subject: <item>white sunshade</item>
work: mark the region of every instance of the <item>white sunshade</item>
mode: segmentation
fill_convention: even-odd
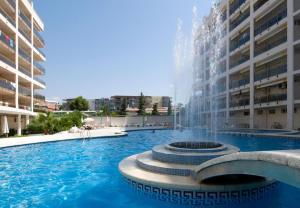
[[[1,130],[3,134],[8,134],[9,132],[9,128],[8,123],[7,116],[3,116],[2,119],[1,125],[2,124],[1,126]]]
[[[85,123],[89,123],[94,122],[94,119],[92,118],[88,118],[84,119],[84,121]]]

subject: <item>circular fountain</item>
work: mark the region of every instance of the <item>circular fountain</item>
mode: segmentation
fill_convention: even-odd
[[[183,141],[162,145],[155,146],[149,151],[128,157],[121,161],[118,168],[126,180],[134,189],[145,194],[158,199],[171,202],[189,204],[210,203],[214,203],[219,200],[230,200],[235,197],[240,201],[243,197],[248,199],[258,197],[274,187],[274,180],[256,176],[236,175],[222,176],[199,182],[196,178],[196,171],[198,166],[212,159],[223,156],[239,152],[239,148],[234,146],[217,142],[205,141]]]

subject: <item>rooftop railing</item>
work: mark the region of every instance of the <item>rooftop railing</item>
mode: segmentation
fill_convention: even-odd
[[[255,98],[255,104],[259,104],[273,102],[278,102],[287,100],[287,93],[284,93],[280,94],[276,94],[272,95],[264,96],[257,98]]]
[[[0,79],[0,87],[5,89],[8,90],[16,92],[15,91],[15,87],[11,84],[12,83],[8,81],[3,79]]]
[[[248,42],[249,42],[250,38],[250,34],[248,33],[244,33],[239,39],[231,44],[230,49],[231,52],[243,45]]]
[[[45,73],[45,69],[42,65],[35,61],[34,60],[33,64],[36,68],[43,72],[44,75]]]
[[[237,0],[232,4],[230,6],[230,15],[234,13],[240,6],[246,2],[246,0]]]
[[[287,66],[286,64],[284,65],[273,68],[270,68],[263,70],[263,72],[256,73],[254,79],[255,81],[259,81],[264,79],[279,75],[287,72]]]
[[[284,37],[278,38],[274,40],[265,41],[264,43],[259,45],[260,46],[255,46],[255,56],[259,55],[267,51],[284,43],[287,41],[287,36],[285,35]]]
[[[235,20],[230,24],[230,31],[231,31],[237,27],[239,25],[250,16],[250,10],[247,10],[247,11],[243,13]]]
[[[255,36],[259,34],[276,24],[286,17],[287,17],[287,11],[286,9],[278,13],[278,15],[277,15],[266,22],[262,24],[255,28]]]

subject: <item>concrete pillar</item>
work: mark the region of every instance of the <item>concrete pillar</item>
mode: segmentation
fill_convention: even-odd
[[[31,80],[32,78],[31,85],[31,110],[33,113],[34,109],[34,90],[33,85],[34,73],[33,64],[34,58],[33,60],[34,51],[33,53],[34,41],[34,31],[33,20],[34,22],[33,17],[33,16],[31,13],[31,41],[32,45],[31,50]]]
[[[227,6],[226,4],[227,10],[227,18],[226,22],[227,30],[226,41],[227,45],[226,52],[227,53],[226,56],[226,123],[229,124],[230,114],[229,107],[230,109],[230,92],[229,94],[230,85],[229,66],[229,61],[230,45],[230,41],[229,32],[230,32],[229,28],[230,24],[229,26],[230,7],[230,3],[231,2],[227,1]]]
[[[254,36],[254,11],[253,4],[254,4],[253,0],[250,0],[250,111],[249,122],[250,128],[254,128],[254,98],[255,94],[254,81],[254,65],[253,61],[254,57],[254,43],[255,45]]]
[[[16,13],[15,11],[16,27],[15,43],[16,51],[15,55],[16,71],[20,70],[19,69],[19,63],[18,59],[19,55],[19,30],[18,32],[19,25],[19,7],[19,0],[16,0]],[[18,82],[19,84],[19,78],[17,73],[16,72],[15,79],[16,88],[15,101],[15,107],[18,108],[19,108],[19,87]]]
[[[26,115],[26,126],[29,125],[30,121],[30,119],[29,115]]]
[[[22,135],[22,128],[21,130],[22,126],[21,119],[21,114],[18,114],[17,119],[17,134],[18,136]]]
[[[288,0],[287,3],[287,16],[288,20],[287,41],[288,45],[287,52],[287,129],[289,130],[293,130],[294,126],[294,48],[293,44],[294,40],[294,21],[293,12],[294,4],[293,6],[294,1],[290,0]]]

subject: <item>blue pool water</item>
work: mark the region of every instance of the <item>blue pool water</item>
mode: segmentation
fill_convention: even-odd
[[[151,199],[134,192],[124,181],[118,170],[118,163],[125,157],[151,149],[155,145],[190,138],[206,137],[198,132],[187,131],[181,132],[166,131],[157,131],[153,134],[151,131],[131,132],[128,137],[87,140],[83,141],[82,140],[51,143],[9,148],[0,150],[0,208],[13,207],[86,207],[118,207],[134,208],[143,207],[147,208],[160,207],[176,207],[173,205]],[[291,149],[300,148],[300,141],[294,140],[245,137],[222,136],[217,140],[240,147],[241,151],[268,150]],[[284,184],[280,183],[277,189],[272,196],[261,201],[236,205],[236,207],[270,207],[274,208],[283,207],[298,207],[300,199],[300,190]]]

